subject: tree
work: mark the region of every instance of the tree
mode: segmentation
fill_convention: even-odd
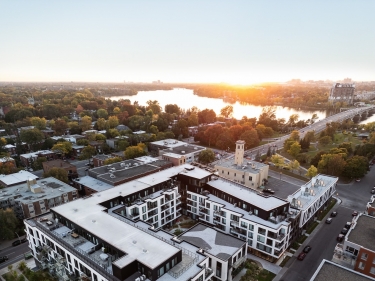
[[[323,146],[325,146],[331,143],[332,142],[332,138],[329,136],[324,136],[320,138],[319,139],[319,144]]]
[[[310,163],[312,165],[316,167],[317,167],[322,155],[327,154],[327,151],[319,151],[315,156],[311,158]]]
[[[153,100],[149,100],[146,102],[148,106],[147,105],[147,110],[150,110],[151,109],[154,114],[159,114],[161,111],[161,107],[158,101],[157,100],[151,101]]]
[[[165,111],[166,113],[180,115],[180,109],[177,104],[168,104],[166,105],[165,106]]]
[[[126,159],[132,159],[143,156],[147,155],[147,151],[146,153],[144,144],[141,144],[141,143],[136,146],[131,146],[127,147],[124,153]]]
[[[256,129],[258,133],[259,138],[261,139],[271,137],[273,134],[274,133],[272,128],[270,127],[266,127],[266,126],[262,124],[258,124],[256,127]]]
[[[117,143],[117,149],[121,151],[125,151],[128,146],[129,146],[129,142],[128,141],[124,139],[120,139]]]
[[[225,107],[221,109],[220,114],[222,116],[226,118],[228,118],[232,116],[233,114],[233,107],[232,105],[229,105],[225,106]]]
[[[309,131],[307,132],[306,133],[304,139],[308,141],[310,143],[314,141],[315,141],[315,132],[313,131]]]
[[[198,158],[200,163],[207,164],[213,162],[215,159],[215,155],[214,153],[211,149],[207,149],[200,152]]]
[[[53,126],[54,132],[55,130],[55,135],[58,136],[64,135],[69,126],[68,125],[64,119],[59,119],[57,120],[56,120]]]
[[[285,161],[284,158],[280,155],[276,154],[271,156],[271,161],[276,167],[280,167],[279,168],[284,166],[285,165]]]
[[[271,148],[269,145],[267,152],[267,157],[271,157],[272,153]]]
[[[224,132],[220,134],[216,140],[216,145],[219,149],[226,150],[229,148],[233,148],[235,143],[235,142],[232,138],[231,134],[230,134],[229,130],[225,130]]]
[[[340,144],[339,143],[338,148],[345,148],[348,154],[352,154],[353,152],[353,147],[351,142],[344,142]]]
[[[301,145],[297,142],[299,141],[295,141],[292,145],[291,143],[290,149],[287,152],[294,157],[295,157],[299,154],[301,150]]]
[[[85,139],[79,139],[76,141],[77,145],[81,145],[85,146],[89,145],[89,140]]]
[[[97,128],[98,130],[102,130],[106,129],[106,125],[107,123],[105,119],[103,118],[98,118],[97,123],[96,121]]]
[[[111,116],[108,118],[108,122],[109,128],[114,128],[118,126],[119,125],[119,121],[117,117],[118,116]]]
[[[10,174],[18,172],[16,171],[18,170],[13,161],[7,161],[5,162],[0,162],[0,174],[6,175]]]
[[[192,112],[188,118],[188,126],[198,126],[198,117],[197,113],[193,112],[193,114]]]
[[[342,173],[346,165],[346,163],[342,156],[338,154],[326,154],[322,155],[321,159],[318,164],[318,172],[323,173],[334,176],[340,176]]]
[[[109,158],[105,160],[104,160],[103,164],[106,165],[115,163],[123,161],[122,160],[122,158],[120,157],[111,157],[113,158]]]
[[[205,109],[199,112],[198,113],[198,119],[200,124],[204,123],[205,124],[211,123],[215,122],[216,118],[216,113],[211,109]]]
[[[82,130],[82,131],[86,131],[91,129],[92,122],[92,118],[88,116],[85,116],[81,118],[81,122],[80,126]]]
[[[313,165],[311,165],[309,169],[308,169],[306,174],[305,175],[310,178],[311,178],[315,177],[318,173],[318,169]]]
[[[211,126],[204,131],[204,134],[208,141],[209,146],[211,146],[211,144],[215,144],[216,142],[216,140],[220,134],[222,134],[224,130],[222,126],[218,124],[217,125]]]
[[[294,130],[293,132],[292,130],[292,132],[289,139],[296,141],[299,141],[300,140],[299,131]]]
[[[89,145],[84,148],[83,149],[81,155],[79,157],[80,160],[90,159],[92,156],[96,154],[96,151],[95,147]]]
[[[229,128],[229,132],[231,136],[231,138],[234,142],[238,140],[239,140],[241,135],[244,131],[243,127],[240,125],[234,125]]]
[[[38,129],[34,128],[35,129],[21,130],[20,137],[22,141],[27,143],[33,146],[38,143],[42,142],[44,138],[44,134]]]
[[[300,168],[300,163],[296,160],[292,161],[290,161],[288,165],[288,167],[291,169],[289,170],[296,171]]]
[[[68,173],[65,169],[56,167],[52,167],[48,172],[49,173],[44,173],[44,177],[53,177],[63,182],[68,183],[69,181],[68,177]]]
[[[117,115],[121,113],[121,109],[119,107],[115,107],[113,110],[113,114]]]
[[[46,128],[46,123],[47,123],[45,118],[33,117],[30,120],[33,127],[34,125],[37,129],[42,130]]]
[[[241,133],[240,139],[245,141],[247,148],[251,148],[256,146],[259,145],[260,141],[256,130],[253,129],[245,131],[242,135]]]
[[[17,230],[18,220],[15,215],[13,210],[9,208],[7,209],[0,209],[0,223],[1,227],[0,228],[0,239],[5,240],[13,239],[15,235],[15,231]]]
[[[152,134],[153,134],[157,135],[159,131],[157,126],[153,125],[152,124],[149,128],[149,132]]]
[[[108,117],[108,113],[107,110],[100,108],[102,109],[98,109],[97,112],[98,117],[101,118],[106,119]]]
[[[58,142],[53,146],[51,150],[58,153],[61,153],[63,156],[69,154],[72,150],[72,144],[69,142],[63,141],[65,142]]]
[[[302,150],[307,151],[309,149],[310,145],[310,141],[304,137],[304,138],[299,141],[299,143],[301,147]]]
[[[343,171],[343,175],[346,177],[351,179],[356,178],[361,178],[367,173],[368,169],[368,161],[366,157],[362,156],[353,156],[347,160],[346,165]]]

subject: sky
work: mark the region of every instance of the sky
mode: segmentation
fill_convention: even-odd
[[[317,0],[313,1],[263,0],[226,1],[216,0],[166,0],[100,1],[90,0],[38,1],[0,0],[0,81],[36,81],[139,82],[150,82],[156,80],[167,82],[185,82],[247,84],[266,82],[283,82],[291,79],[314,80],[339,80],[349,77],[356,81],[375,81],[375,0]]]

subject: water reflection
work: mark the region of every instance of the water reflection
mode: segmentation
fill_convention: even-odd
[[[188,109],[194,106],[201,110],[208,108],[208,109],[212,109],[219,115],[221,109],[227,105],[232,105],[234,112],[233,117],[240,120],[243,116],[247,116],[249,118],[256,117],[258,118],[262,110],[262,106],[259,106],[241,103],[237,101],[223,101],[222,99],[218,99],[202,97],[197,96],[193,94],[193,90],[176,88],[168,91],[164,90],[152,91],[140,91],[137,95],[131,96],[115,96],[111,97],[112,100],[129,99],[131,102],[138,101],[140,105],[146,105],[147,100],[157,100],[163,109],[166,104],[176,104],[181,108]],[[300,120],[305,120],[310,118],[315,112],[321,120],[326,117],[326,111],[301,110],[285,107],[277,106],[276,114],[277,118],[284,118],[288,120],[290,115],[294,114],[298,114]]]

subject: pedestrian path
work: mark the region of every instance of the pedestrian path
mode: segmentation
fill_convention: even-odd
[[[27,267],[30,269],[32,269],[36,267],[35,261],[33,257],[32,259],[25,260],[23,259],[19,261],[12,264],[12,270],[14,270],[19,274],[17,275],[21,275],[22,273],[18,268],[18,267],[21,262],[25,262]],[[0,276],[2,279],[2,275],[3,275],[9,272],[8,266],[4,268],[0,269]],[[29,281],[28,280],[25,276],[25,281]],[[3,279],[5,280],[4,277]],[[0,280],[2,280],[1,278]]]

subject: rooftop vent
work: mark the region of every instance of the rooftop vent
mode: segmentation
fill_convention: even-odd
[[[181,151],[182,154],[185,154],[185,151]]]
[[[135,244],[138,242],[135,240],[133,240],[132,243]]]
[[[146,253],[148,252],[147,249],[143,249],[143,252]]]
[[[95,221],[97,220],[92,220],[93,223],[97,222]]]

